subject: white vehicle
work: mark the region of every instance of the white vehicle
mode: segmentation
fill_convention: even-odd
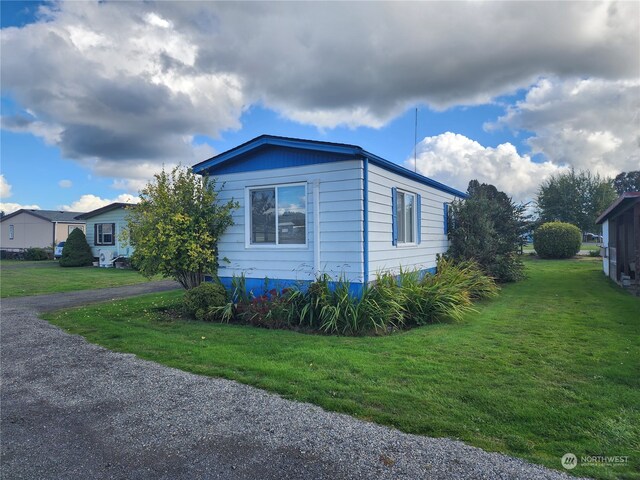
[[[62,251],[65,244],[65,242],[61,242],[57,244],[54,251],[54,258],[57,259],[61,258],[62,254]]]

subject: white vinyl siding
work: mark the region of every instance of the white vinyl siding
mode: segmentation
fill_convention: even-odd
[[[362,162],[358,160],[343,161],[267,170],[224,174],[217,177],[217,184],[221,189],[219,199],[222,203],[233,198],[241,206],[233,212],[234,225],[228,228],[218,243],[220,259],[227,258],[230,263],[220,260],[220,277],[238,276],[244,274],[247,278],[262,279],[312,280],[315,276],[314,253],[314,216],[319,214],[320,234],[320,262],[319,269],[336,278],[342,275],[352,282],[363,282],[363,175]],[[250,244],[250,228],[247,224],[251,217],[247,211],[248,192],[268,186],[285,186],[294,184],[305,185],[306,213],[305,244],[255,245]],[[319,181],[319,198],[320,212],[314,212],[314,195],[315,181]]]
[[[374,279],[377,272],[386,271],[398,273],[401,267],[408,269],[412,268],[427,269],[436,267],[436,255],[445,253],[449,245],[444,229],[443,203],[450,203],[455,197],[450,194],[384,169],[370,163],[368,173],[368,199],[369,209],[368,213],[369,265],[369,280]],[[421,205],[414,209],[420,212],[420,234],[415,232],[416,237],[420,239],[419,243],[406,244],[401,248],[393,246],[392,218],[392,187],[396,187],[398,192],[411,192],[420,197]]]

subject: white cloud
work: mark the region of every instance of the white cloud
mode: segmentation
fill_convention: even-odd
[[[417,145],[417,172],[465,192],[469,181],[473,179],[492,184],[518,201],[527,201],[533,199],[540,183],[551,175],[561,172],[564,168],[550,162],[538,163],[534,162],[529,155],[520,155],[512,144],[506,143],[493,148],[484,146],[460,134],[448,132],[439,135],[425,138]],[[414,170],[414,159],[410,158],[404,163],[407,168]]]
[[[72,181],[67,179],[63,179],[58,182],[58,185],[62,188],[71,188],[73,184]]]
[[[7,214],[14,212],[20,209],[40,209],[39,205],[32,204],[34,205],[24,205],[16,203],[10,203],[0,202],[0,210]]]
[[[640,166],[640,80],[624,80],[610,81],[598,79],[570,79],[562,81],[556,78],[539,80],[527,94],[525,99],[508,108],[506,114],[493,123],[484,126],[489,130],[503,127],[535,133],[527,141],[534,153],[540,153],[555,164],[568,164],[578,169],[589,170],[605,176],[614,176],[622,171],[637,170]]]
[[[60,148],[62,156],[88,166],[95,175],[115,178],[113,186],[134,193],[161,165],[192,164],[209,156],[194,140],[198,134],[214,138],[227,130],[240,128],[240,115],[252,105],[260,104],[296,121],[321,128],[370,126],[378,129],[413,104],[425,104],[436,110],[458,105],[484,104],[502,95],[535,85],[525,100],[508,111],[496,124],[535,133],[529,141],[533,153],[542,153],[554,163],[544,168],[505,145],[473,155],[515,162],[517,172],[536,172],[566,163],[607,173],[637,167],[637,111],[637,80],[640,69],[640,2],[343,2],[315,3],[139,2],[61,2],[52,7],[41,7],[42,21],[19,28],[3,28],[1,34],[1,88],[26,112],[2,117],[2,128],[31,133]],[[486,171],[499,178],[492,165],[487,161]],[[538,80],[542,74],[558,80]]]
[[[11,197],[12,193],[12,186],[8,183],[3,174],[0,174],[0,198],[6,198]]]
[[[92,194],[84,194],[77,200],[69,205],[64,205],[58,206],[58,209],[66,211],[85,212],[91,211],[105,206],[115,202],[130,203],[138,203],[139,197],[128,194],[122,194],[113,199],[105,199]]]
[[[527,87],[542,74],[613,79],[637,77],[640,66],[640,5],[636,2],[407,2],[251,3],[199,2],[65,2],[44,10],[46,22],[2,30],[2,85],[26,108],[61,135],[57,143],[68,158],[128,159],[178,161],[190,150],[176,138],[201,134],[214,137],[224,130],[239,128],[239,117],[246,107],[259,103],[297,121],[328,128],[339,125],[379,127],[414,103],[424,103],[438,110],[461,104],[483,104],[500,95]]]

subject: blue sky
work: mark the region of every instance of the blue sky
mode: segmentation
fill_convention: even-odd
[[[2,2],[2,58],[1,203],[6,212],[22,207],[87,211],[113,201],[130,200],[162,165],[191,165],[264,133],[356,144],[376,154],[462,190],[473,177],[494,184],[518,200],[530,200],[541,181],[572,166],[610,176],[640,167],[637,141],[640,79],[638,4],[582,3],[464,4],[212,4],[182,3]],[[413,165],[415,107],[418,111],[418,164]],[[494,29],[480,29],[483,21]]]

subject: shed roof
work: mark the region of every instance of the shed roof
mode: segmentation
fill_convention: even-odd
[[[607,219],[613,216],[626,209],[630,205],[637,202],[640,202],[640,192],[625,192],[608,207],[596,220],[596,224],[601,224]]]
[[[272,146],[307,150],[347,156],[364,159],[387,170],[401,175],[437,189],[464,198],[468,197],[465,193],[412,171],[367,151],[356,145],[304,139],[266,135],[262,135],[208,159],[193,166],[192,170],[196,173],[210,175],[223,166],[234,161],[243,155],[266,146]]]
[[[77,218],[79,216],[84,212],[75,212],[51,210],[27,209],[20,209],[12,213],[2,217],[1,221],[5,221],[22,213],[26,213],[45,220],[52,222],[75,223],[81,224],[85,222]]]
[[[84,219],[88,219],[107,212],[121,208],[123,208],[135,206],[135,204],[119,202],[115,202],[105,206],[83,214],[79,215],[78,218]]]

